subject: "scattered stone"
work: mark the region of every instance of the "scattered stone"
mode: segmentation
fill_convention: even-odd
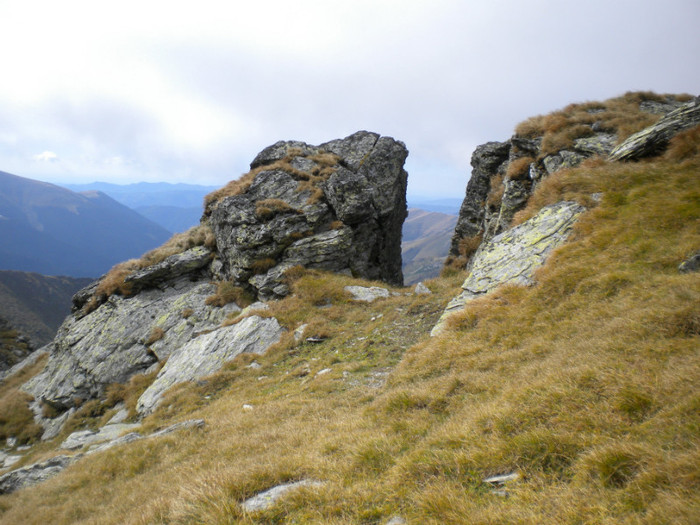
[[[253,411],[254,409],[255,408],[251,405],[249,404],[245,404],[241,406],[244,411]]]
[[[7,437],[6,440],[6,446],[9,448],[13,448],[16,446],[17,440],[15,437]]]
[[[262,318],[258,316],[249,316],[234,325],[223,327],[191,340],[170,357],[154,381],[141,396],[137,403],[137,410],[142,416],[151,413],[159,403],[165,391],[175,384],[200,378],[212,374],[221,368],[223,364],[241,353],[263,354],[273,344],[278,343],[284,331],[275,318]]]
[[[384,288],[378,287],[347,286],[346,286],[344,290],[352,295],[354,300],[358,301],[371,302],[380,298],[387,298],[391,295],[388,290]]]
[[[323,342],[328,339],[326,338],[328,337],[310,337],[306,339],[306,342],[314,344],[318,344]]]
[[[444,328],[447,318],[455,312],[461,310],[467,302],[504,284],[515,284],[525,286],[534,284],[533,276],[535,270],[543,265],[552,250],[566,241],[577,218],[585,209],[573,201],[563,201],[544,208],[536,215],[524,223],[500,234],[481,246],[474,257],[470,273],[462,286],[463,292],[449,303],[438,322],[431,332],[432,337],[439,334]]]
[[[692,255],[685,261],[679,265],[678,271],[681,273],[688,273],[700,271],[700,250]]]
[[[257,361],[254,361],[247,365],[246,368],[253,369],[258,369],[262,368],[262,364],[261,366]]]
[[[113,424],[122,423],[128,418],[129,414],[128,410],[124,406],[122,402],[115,407],[117,411],[108,422],[107,424]]]
[[[324,368],[316,373],[316,376],[319,376],[324,375],[332,371],[332,369],[330,368]]]
[[[420,282],[415,286],[414,293],[417,295],[427,295],[432,294],[431,290],[421,282]]]
[[[306,323],[301,325],[295,330],[294,334],[294,338],[295,342],[299,342],[303,339],[304,333],[309,324]]]
[[[205,425],[205,421],[202,419],[195,419],[191,420],[188,420],[174,424],[164,429],[158,431],[154,433],[147,436],[149,438],[153,438],[158,437],[182,430],[196,428],[203,428]]]
[[[656,123],[629,137],[614,149],[609,156],[609,160],[616,161],[629,161],[659,154],[665,149],[671,138],[681,131],[691,128],[700,124],[700,97],[696,97],[691,101],[668,113]]]
[[[138,440],[145,438],[142,434],[136,432],[132,432],[125,435],[119,437],[111,441],[104,443],[91,445],[85,455],[95,454],[93,453],[101,452],[116,446],[129,443]]]
[[[286,494],[291,491],[299,488],[306,487],[316,488],[322,486],[323,482],[308,480],[293,482],[279,485],[256,495],[248,499],[241,504],[243,508],[246,512],[253,512],[265,510],[272,506],[281,498]]]
[[[399,516],[393,516],[390,520],[386,522],[386,525],[406,525],[406,520]]]
[[[18,455],[7,455],[4,459],[3,464],[3,468],[8,468],[14,465],[22,459],[22,456]]]
[[[521,480],[521,475],[517,472],[512,472],[512,473],[494,476],[487,478],[483,480],[484,483],[488,483],[494,485],[502,485],[508,482]]]
[[[53,477],[79,458],[81,456],[72,456],[60,455],[45,461],[27,466],[10,472],[0,476],[0,494],[9,494],[21,488],[33,485]]]

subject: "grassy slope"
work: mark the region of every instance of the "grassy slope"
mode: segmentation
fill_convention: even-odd
[[[557,174],[542,184],[520,221],[540,206],[563,197],[590,201],[589,194],[602,192],[602,201],[579,221],[572,240],[553,255],[533,288],[504,288],[467,306],[440,338],[428,339],[429,326],[465,276],[457,274],[427,283],[437,293],[428,297],[396,297],[367,306],[349,304],[341,289],[350,279],[312,273],[295,283],[296,296],[276,304],[272,313],[291,328],[311,319],[307,335],[329,336],[323,344],[295,343],[291,337],[258,361],[262,369],[245,368],[253,357],[243,355],[203,385],[182,385],[145,424],[147,430],[190,417],[205,417],[207,428],[137,443],[81,460],[60,476],[33,488],[0,498],[1,523],[382,523],[396,513],[415,523],[696,523],[700,514],[700,395],[696,389],[700,381],[700,280],[697,274],[678,274],[677,264],[700,246],[700,156],[696,155],[681,162],[678,157],[628,165],[593,163]],[[326,481],[321,488],[298,491],[267,512],[244,516],[238,502],[279,482],[305,478]],[[524,478],[508,486],[509,498],[496,495],[482,481],[487,475],[518,471]],[[386,385],[381,386],[381,373],[395,366]]]

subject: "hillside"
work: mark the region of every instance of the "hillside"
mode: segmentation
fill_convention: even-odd
[[[435,212],[427,211],[414,208],[409,208],[407,217],[403,225],[402,250],[402,258],[404,281],[407,285],[415,283],[438,276],[449,251],[451,239],[458,216]]]
[[[47,276],[34,273],[0,270],[0,308],[1,316],[11,325],[29,337],[34,346],[38,348],[51,341],[54,337],[59,326],[70,312],[71,308],[71,298],[78,290],[86,286],[92,281],[88,278],[78,278]]]
[[[49,275],[67,275],[75,277],[96,277],[104,273],[117,263],[126,259],[136,257],[161,244],[170,236],[169,232],[100,192],[76,193],[54,185],[0,172],[0,237],[3,241],[0,247],[0,269],[34,272]]]
[[[457,239],[459,250],[441,276],[426,283],[431,293],[351,276],[352,272],[290,266],[280,276],[267,265],[266,273],[221,282],[215,288],[207,279],[224,254],[205,267],[204,248],[225,252],[229,269],[244,259],[223,242],[246,235],[252,244],[270,233],[270,222],[302,223],[332,202],[343,213],[358,213],[352,226],[362,233],[366,219],[361,216],[377,192],[368,190],[362,175],[393,167],[395,187],[402,185],[401,143],[390,143],[397,156],[386,157],[376,135],[360,134],[330,143],[344,159],[330,158],[327,151],[278,143],[263,151],[246,176],[210,198],[209,227],[216,230],[215,241],[183,243],[181,254],[111,277],[118,285],[86,297],[55,342],[61,349],[0,385],[0,435],[31,444],[30,450],[9,452],[18,458],[13,467],[33,465],[53,478],[0,496],[0,523],[697,523],[700,514],[700,280],[691,265],[680,266],[700,250],[700,125],[675,130],[673,138],[634,163],[611,160],[607,152],[560,167],[528,185],[528,195],[507,222],[499,209],[513,204],[511,180],[523,182],[524,162],[500,158],[481,223],[494,232],[477,232],[484,244],[472,246]],[[538,216],[548,221],[562,203],[577,211],[567,235],[532,274],[533,283],[498,285],[470,300],[446,319],[438,335],[429,336],[449,301],[460,295],[492,245],[515,245],[513,230],[528,232],[531,243],[539,230],[526,230]],[[46,371],[75,355],[87,338],[84,357],[103,368],[122,351],[142,372],[101,392],[83,377],[98,371],[79,369],[63,381],[41,383]],[[205,355],[241,341],[243,329],[279,326],[278,340],[263,350],[246,340],[246,351],[218,361],[218,369],[204,368]],[[274,263],[282,264],[310,240],[336,239],[349,224],[325,214],[319,230],[284,246]],[[28,392],[43,388],[44,420],[66,417],[56,435],[41,441],[44,430],[26,407]],[[242,285],[265,275],[276,282],[247,292],[276,291],[275,299],[242,311]],[[620,147],[660,120],[643,115],[625,135],[618,126]],[[111,428],[122,437],[101,448],[82,439],[99,439],[97,428]],[[282,197],[299,202],[295,212],[264,193],[285,187]],[[320,161],[333,166],[327,179],[308,181]],[[628,106],[632,117],[653,97],[644,93]],[[356,171],[338,177],[338,168],[356,161]],[[327,253],[328,243],[320,243],[310,262]],[[527,160],[527,168],[565,149]],[[116,414],[132,425],[105,425]],[[580,106],[563,109],[556,117],[575,115]],[[157,385],[158,402],[143,407]],[[159,278],[157,287],[145,288],[147,279]],[[2,491],[12,480],[2,475]]]

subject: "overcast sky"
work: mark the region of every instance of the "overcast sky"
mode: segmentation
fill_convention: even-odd
[[[161,181],[221,185],[245,172],[257,152],[278,140],[294,139],[316,144],[366,129],[404,141],[408,148],[409,194],[426,198],[463,196],[472,150],[484,141],[508,139],[518,121],[577,102],[606,99],[631,90],[651,90],[661,93],[700,93],[700,0],[572,1],[425,0],[225,1],[167,2],[143,0],[131,2],[0,0],[0,170],[49,182],[112,182]]]

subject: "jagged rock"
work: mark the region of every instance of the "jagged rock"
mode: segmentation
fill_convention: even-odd
[[[0,371],[0,381],[10,378],[19,372],[32,365],[41,358],[48,354],[52,346],[50,343],[26,356],[23,360],[17,363],[9,369]]]
[[[678,269],[680,273],[687,273],[700,271],[700,250],[691,255],[687,260],[680,264]]]
[[[273,505],[281,498],[290,491],[303,487],[319,487],[323,485],[321,481],[307,480],[302,480],[295,482],[287,483],[276,486],[255,496],[244,501],[241,505],[245,511],[250,512],[265,510]]]
[[[671,138],[679,132],[695,126],[700,125],[700,97],[696,97],[691,101],[665,115],[655,124],[629,137],[610,153],[609,159],[615,161],[628,161],[658,154],[664,150]]]
[[[560,150],[557,154],[548,156],[543,159],[543,163],[548,174],[551,174],[564,168],[576,167],[585,157],[582,155],[566,150]]]
[[[343,290],[353,295],[353,300],[367,302],[372,302],[377,299],[382,298],[388,298],[391,294],[387,289],[379,287],[346,286]]]
[[[575,149],[587,155],[595,155],[606,156],[613,150],[616,142],[616,135],[608,133],[598,133],[590,137],[579,138],[574,140],[574,145]]]
[[[262,318],[258,316],[249,316],[234,325],[221,328],[193,339],[173,353],[154,381],[138,400],[137,411],[141,414],[148,414],[156,408],[164,392],[175,384],[210,375],[220,369],[223,364],[242,352],[262,354],[273,344],[277,343],[284,331],[275,318]]]
[[[221,274],[251,289],[262,299],[279,298],[289,293],[283,278],[285,270],[295,265],[351,274],[401,285],[401,227],[406,215],[405,195],[407,176],[403,166],[407,153],[405,146],[394,139],[367,132],[359,132],[346,138],[315,146],[297,142],[279,142],[265,149],[256,157],[250,167],[260,170],[246,191],[223,198],[207,208],[222,264]],[[339,156],[334,161],[330,154]]]
[[[208,283],[195,283],[183,278],[164,289],[150,289],[128,298],[114,296],[88,315],[81,317],[69,316],[59,330],[54,343],[54,347],[45,369],[22,387],[38,400],[60,409],[70,409],[77,399],[88,400],[102,395],[107,385],[126,381],[135,374],[145,371],[158,360],[167,357],[172,351],[191,339],[194,334],[217,327],[229,312],[239,310],[234,304],[221,308],[205,305],[205,298],[215,292],[215,286]],[[190,316],[182,317],[185,309],[192,311]]]
[[[45,461],[21,468],[0,476],[0,494],[9,494],[21,488],[42,482],[54,476],[71,464],[77,460],[81,456],[74,456],[60,455]]]
[[[511,147],[511,142],[490,142],[477,147],[472,156],[471,161],[472,171],[466,190],[466,194],[460,209],[458,221],[455,227],[455,232],[451,242],[450,255],[459,257],[459,240],[468,237],[473,237],[481,233],[484,229],[485,209],[486,200],[490,190],[490,179],[500,171],[504,171],[504,166],[508,160]]]
[[[474,257],[470,273],[462,286],[463,292],[449,303],[445,311],[430,335],[437,335],[443,330],[446,319],[456,311],[462,309],[467,302],[494,289],[503,284],[515,284],[527,286],[534,284],[533,274],[536,269],[543,265],[552,250],[563,243],[568,237],[575,221],[584,210],[579,204],[569,201],[563,201],[544,208],[536,215],[524,223],[500,234],[480,246]]]

